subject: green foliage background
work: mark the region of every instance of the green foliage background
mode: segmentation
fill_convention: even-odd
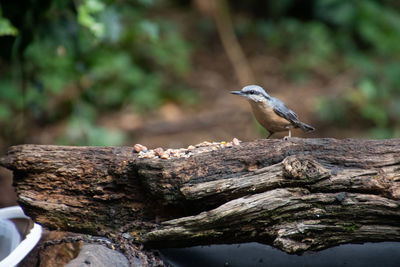
[[[258,18],[255,22],[241,27],[243,34],[254,34],[265,41],[268,46],[276,51],[284,51],[285,57],[284,72],[287,77],[297,82],[308,80],[310,73],[321,73],[332,77],[344,72],[356,72],[356,79],[352,87],[344,89],[340,95],[327,96],[315,100],[315,112],[324,125],[334,125],[345,128],[350,127],[362,129],[367,128],[368,135],[373,138],[383,138],[400,137],[400,5],[394,1],[380,1],[376,0],[356,1],[327,0],[321,1],[287,1],[267,1],[265,8],[268,12],[268,19]]]
[[[88,0],[75,1],[59,0],[49,1],[1,1],[0,6],[0,134],[2,138],[20,142],[29,134],[26,129],[34,122],[40,126],[60,121],[67,121],[68,128],[58,141],[64,144],[109,145],[123,144],[126,138],[122,132],[112,132],[97,125],[96,121],[103,113],[131,106],[133,111],[144,114],[160,106],[166,99],[179,102],[184,98],[193,104],[197,97],[180,81],[190,70],[190,57],[197,43],[184,39],[179,25],[154,15],[158,11],[173,8],[189,9],[188,1],[134,0],[130,1]],[[347,1],[338,0],[310,1],[283,0],[279,1],[230,1],[234,14],[245,14],[246,20],[235,19],[235,25],[239,38],[255,37],[265,43],[270,50],[284,53],[284,74],[297,83],[309,79],[309,74],[321,70],[333,76],[350,70],[357,73],[357,79],[351,88],[346,88],[339,96],[319,98],[315,102],[316,114],[323,124],[344,127],[359,125],[366,126],[371,137],[381,138],[400,137],[400,6],[396,1],[382,0]],[[199,30],[196,35],[207,34]]]
[[[22,26],[15,28],[4,14],[0,21],[0,34],[15,36],[10,48],[12,55],[9,60],[5,73],[0,82],[0,113],[1,135],[7,138],[15,138],[15,133],[21,134],[20,139],[25,137],[24,129],[31,119],[43,124],[66,119],[68,123],[68,129],[58,142],[67,144],[114,145],[123,143],[125,139],[122,132],[111,132],[95,124],[96,120],[102,113],[124,107],[133,107],[135,112],[143,113],[159,106],[164,99],[179,100],[182,94],[188,94],[184,87],[179,85],[179,79],[189,71],[190,44],[183,39],[177,26],[169,21],[151,17],[150,11],[163,7],[153,1],[103,1],[99,0],[73,1],[56,0],[48,2],[36,1],[25,2],[29,7],[24,10],[20,9],[17,15],[23,18]],[[21,3],[4,3],[3,8],[7,7],[11,14]],[[23,114],[25,121],[21,124],[17,125],[13,119]],[[19,35],[16,28],[20,29]]]

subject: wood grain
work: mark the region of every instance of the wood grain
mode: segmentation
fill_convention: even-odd
[[[308,250],[317,250],[343,243],[400,240],[400,140],[310,139],[291,138],[287,140],[260,140],[214,151],[197,154],[189,158],[155,159],[139,159],[131,147],[79,147],[36,145],[23,145],[11,147],[6,155],[0,159],[0,164],[14,172],[14,183],[20,202],[26,213],[47,228],[100,235],[129,233],[133,241],[150,247],[181,246],[221,243],[233,243],[255,241],[272,245],[290,253],[301,253]]]

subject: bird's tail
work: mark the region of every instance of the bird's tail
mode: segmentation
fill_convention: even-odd
[[[315,128],[309,125],[299,121],[296,124],[296,126],[300,128],[305,132],[310,132],[315,130]]]

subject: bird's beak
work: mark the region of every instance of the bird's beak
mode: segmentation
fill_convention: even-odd
[[[231,94],[242,96],[245,95],[240,91],[231,91]]]

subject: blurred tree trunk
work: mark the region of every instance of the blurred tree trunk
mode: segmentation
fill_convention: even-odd
[[[79,147],[36,145],[23,145],[11,147],[7,155],[0,159],[0,164],[14,171],[14,182],[20,203],[28,215],[46,228],[118,238],[115,243],[128,239],[132,247],[141,244],[153,248],[221,243],[235,243],[256,241],[272,245],[289,253],[301,253],[308,250],[317,250],[344,243],[376,241],[400,240],[400,140],[364,140],[308,139],[292,138],[288,140],[260,140],[231,147],[222,148],[196,154],[197,148],[193,150],[195,154],[188,158],[152,159],[142,159],[129,147]]]
[[[234,25],[233,25],[228,1],[224,0],[194,0],[195,7],[204,14],[213,18],[216,24],[217,28],[222,44],[231,63],[241,86],[244,86],[256,83],[254,75],[249,63],[237,38],[234,29]]]

